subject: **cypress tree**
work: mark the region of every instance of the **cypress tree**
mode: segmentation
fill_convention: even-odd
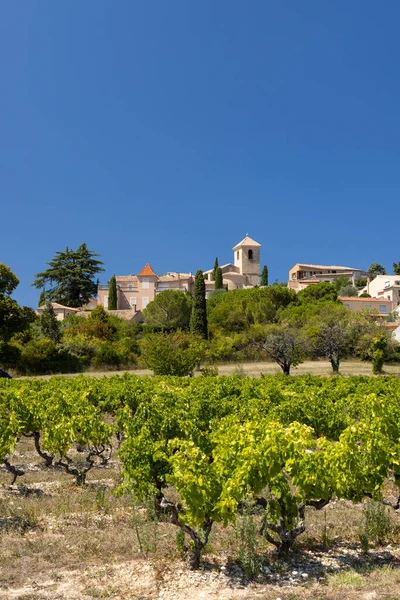
[[[215,289],[223,289],[223,279],[222,270],[219,266],[216,271],[215,282]]]
[[[268,268],[265,264],[262,270],[261,281],[261,286],[268,286]]]
[[[190,323],[190,330],[192,334],[197,334],[206,339],[208,336],[207,319],[206,302],[206,289],[203,272],[198,270],[195,277],[193,301]]]
[[[111,310],[117,310],[117,292],[116,279],[114,274],[110,279],[109,284],[108,305],[108,309]]]
[[[43,336],[51,339],[57,343],[60,341],[60,324],[56,317],[54,310],[50,302],[46,302],[44,311],[40,316],[39,321],[39,325],[41,332]]]
[[[216,278],[217,269],[219,268],[218,257],[216,257],[215,260],[213,270],[211,276],[211,278],[214,282]]]

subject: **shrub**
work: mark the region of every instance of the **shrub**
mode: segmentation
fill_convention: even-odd
[[[157,333],[146,336],[141,343],[142,357],[147,367],[153,370],[155,375],[171,375],[184,376],[191,375],[196,365],[202,358],[204,346],[199,336],[179,331],[174,334]]]
[[[37,340],[33,340],[29,342],[21,348],[21,353],[17,365],[18,372],[22,374],[44,374],[74,372],[82,371],[83,365],[78,356],[72,354],[66,349],[60,346],[57,346],[53,340],[46,338]]]

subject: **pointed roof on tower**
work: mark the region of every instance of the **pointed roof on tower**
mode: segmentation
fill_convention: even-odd
[[[156,274],[148,263],[146,263],[146,264],[143,268],[137,275],[138,277],[142,276],[145,277],[152,276],[156,276]]]
[[[251,238],[246,234],[246,237],[234,247],[233,246],[233,250],[235,250],[243,246],[250,246],[257,247],[261,247],[261,244],[260,244]]]

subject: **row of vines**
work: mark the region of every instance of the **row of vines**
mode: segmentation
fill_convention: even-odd
[[[23,435],[34,438],[35,448],[47,467],[63,469],[81,485],[85,484],[87,472],[98,462],[105,463],[118,455],[122,465],[121,480],[118,493],[133,492],[140,499],[153,499],[156,510],[184,533],[189,564],[196,569],[214,523],[229,524],[243,511],[253,511],[259,515],[262,523],[260,533],[282,554],[290,551],[298,535],[305,530],[305,510],[308,505],[319,511],[336,497],[358,502],[366,497],[378,498],[398,509],[400,497],[392,492],[400,482],[400,380],[388,377],[374,379],[365,377],[335,378],[266,376],[259,379],[248,379],[237,376],[187,379],[170,377],[141,378],[125,375],[99,379],[82,377],[71,379],[56,377],[49,380],[4,381],[0,382],[0,461],[14,479],[24,474],[15,455],[16,444]]]

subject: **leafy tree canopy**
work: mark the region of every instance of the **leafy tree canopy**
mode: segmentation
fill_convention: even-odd
[[[14,334],[21,332],[27,329],[32,322],[36,319],[36,315],[32,309],[27,307],[22,307],[13,299],[10,296],[17,286],[19,281],[15,274],[5,264],[0,264],[0,342],[8,342]]]
[[[189,294],[179,290],[166,290],[156,295],[155,299],[144,309],[142,314],[146,324],[156,328],[165,329],[188,329],[189,327],[192,304],[192,298]]]
[[[393,262],[393,274],[396,275],[400,275],[400,262],[396,263],[397,262]]]
[[[47,300],[58,302],[70,307],[80,307],[89,301],[90,297],[97,293],[97,284],[94,280],[95,275],[105,270],[102,267],[103,263],[95,258],[99,255],[88,249],[86,244],[84,243],[75,251],[67,247],[65,251],[57,252],[53,260],[48,263],[49,268],[42,272],[37,274],[35,280],[32,285],[38,289],[46,289],[45,295]],[[49,290],[46,286],[50,286]]]
[[[334,284],[326,282],[321,282],[315,285],[310,285],[304,289],[300,291],[297,295],[298,301],[302,304],[319,301],[330,301],[334,302],[337,301],[338,295],[336,286]],[[345,283],[348,283],[347,278]]]
[[[378,263],[373,263],[368,267],[368,272],[372,278],[374,278],[378,275],[384,275],[386,274],[386,270],[384,266]]]

